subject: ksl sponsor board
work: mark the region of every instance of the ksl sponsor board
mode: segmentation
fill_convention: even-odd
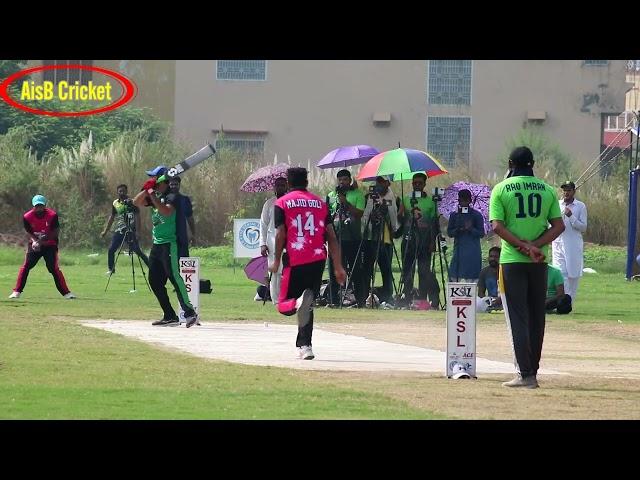
[[[473,283],[449,283],[446,285],[447,299],[447,359],[446,372],[447,377],[453,377],[455,368],[456,373],[462,371],[460,367],[456,368],[459,364],[470,377],[476,378],[476,305],[477,285]]]
[[[260,255],[260,219],[234,219],[233,235],[234,241],[234,258],[253,258]]]
[[[181,257],[179,260],[179,268],[180,274],[184,282],[190,302],[197,314],[199,312],[199,295],[200,291],[199,274],[199,257]],[[185,322],[184,311],[180,309],[179,317],[181,322]]]

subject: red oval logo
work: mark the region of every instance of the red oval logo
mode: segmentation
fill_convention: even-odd
[[[36,67],[22,70],[13,74],[4,80],[0,85],[0,97],[10,105],[21,110],[40,115],[45,115],[62,117],[81,116],[92,115],[109,111],[114,110],[130,102],[134,97],[136,93],[136,87],[133,82],[118,72],[103,68],[76,64],[77,65],[55,65]],[[122,93],[115,103],[89,110],[85,110],[74,112],[64,111],[60,112],[36,109],[20,103],[9,95],[8,89],[11,84],[18,79],[32,73],[49,70],[60,70],[62,69],[74,69],[94,71],[113,78],[118,81],[122,89]],[[76,87],[74,84],[71,88]]]

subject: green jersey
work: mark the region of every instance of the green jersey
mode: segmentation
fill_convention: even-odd
[[[561,217],[558,198],[554,189],[542,180],[532,176],[515,176],[506,179],[495,186],[491,192],[489,217],[491,221],[496,220],[502,221],[507,229],[521,240],[532,241],[540,237],[549,226],[549,220]],[[503,239],[500,259],[500,263],[532,263],[531,258],[527,255],[520,253],[517,248]],[[548,259],[549,246],[545,245],[541,250]]]
[[[341,235],[343,241],[361,241],[361,218],[355,218],[349,214],[345,219],[345,221],[341,223],[337,217],[334,220],[333,224],[337,235]],[[358,189],[354,189],[346,191],[346,195],[347,202],[357,209],[364,210],[365,206],[365,198],[363,193]],[[339,204],[336,192],[332,191],[327,195],[329,212],[332,217],[336,215],[337,208]]]
[[[153,244],[176,243],[176,211],[174,206],[171,214],[167,216],[162,215],[154,206],[152,209],[152,228]],[[175,195],[170,193],[170,194],[161,196],[160,200],[163,204],[172,205],[175,199]]]
[[[546,293],[547,298],[551,297],[555,297],[557,294],[557,285],[564,284],[564,280],[561,272],[558,268],[554,266],[549,264],[548,267],[547,295]]]
[[[422,213],[422,217],[416,221],[417,232],[415,232],[420,238],[425,239],[431,238],[433,234],[433,221],[437,216],[435,203],[432,198],[423,193],[425,196],[414,199],[417,201],[416,206]],[[411,224],[413,218],[411,200],[413,196],[409,195],[403,197],[404,213],[404,218],[405,232],[407,232]]]

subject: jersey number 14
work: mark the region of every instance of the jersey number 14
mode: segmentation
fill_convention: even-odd
[[[296,217],[297,237],[301,237],[305,236],[303,230],[307,230],[310,236],[315,236],[315,231],[314,216],[313,214],[309,214],[303,228],[302,223],[302,215],[298,214]]]

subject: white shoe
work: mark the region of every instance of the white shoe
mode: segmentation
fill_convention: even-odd
[[[70,292],[63,296],[63,298],[68,299],[74,299],[78,298],[72,293]]]
[[[297,348],[297,355],[299,359],[307,360],[311,360],[315,357],[312,350],[311,346],[303,346]]]
[[[296,303],[296,307],[298,322],[298,327],[303,327],[307,325],[310,320],[311,316],[311,312],[313,311],[314,293],[311,289],[305,289],[302,295],[297,299]]]
[[[106,276],[110,276],[114,274],[115,272],[116,271],[108,270],[107,271],[105,274]]]
[[[19,298],[21,294],[21,292],[15,291],[14,290],[8,298],[12,299],[17,298]]]

